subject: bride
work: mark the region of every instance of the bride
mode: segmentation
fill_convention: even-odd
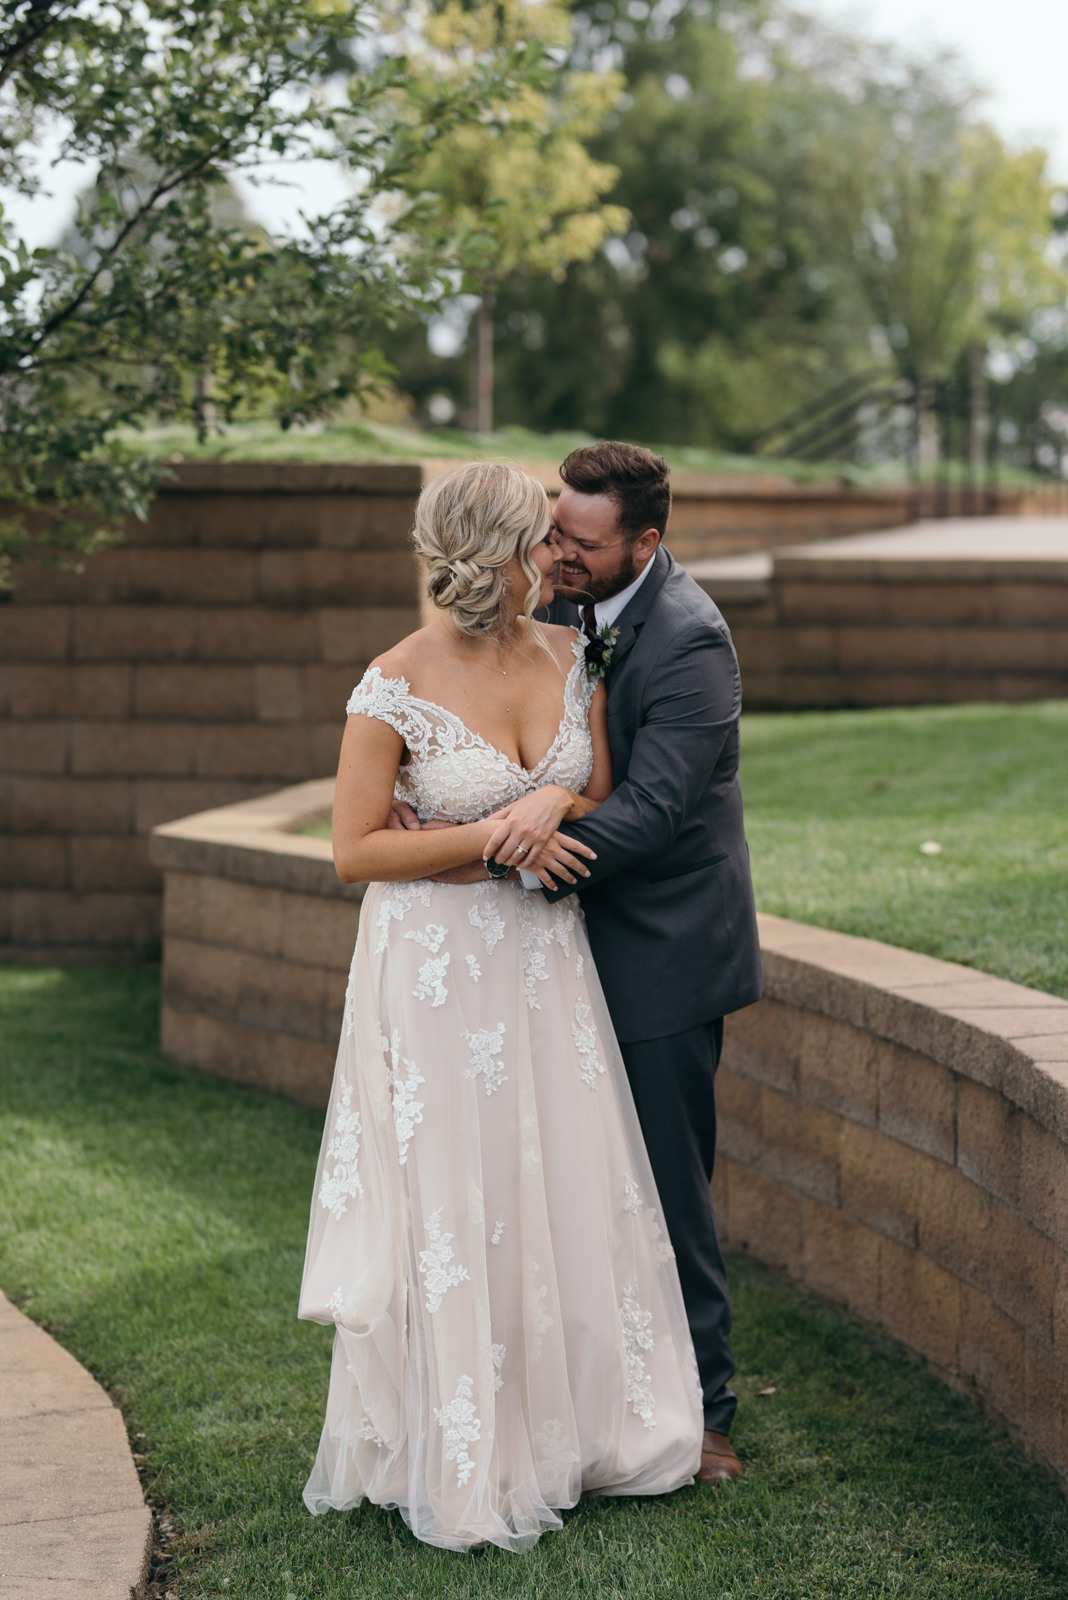
[[[454,1550],[489,1542],[513,1551],[527,1548],[585,1493],[657,1495],[690,1482],[699,1468],[703,1421],[697,1374],[678,1278],[626,1077],[592,960],[577,895],[553,905],[515,880],[518,864],[574,884],[590,851],[555,830],[564,799],[574,821],[611,793],[604,686],[587,672],[579,635],[532,619],[552,597],[548,499],[534,478],[501,463],[459,467],[423,490],[414,535],[436,616],[372,665],[350,698],[333,814],[334,862],[343,881],[367,881],[313,1203],[299,1315],[336,1326],[325,1426],[304,1499],[315,1514],[371,1502],[398,1509],[418,1539]],[[394,795],[448,828],[395,831],[386,826]],[[477,861],[480,882],[431,881]]]

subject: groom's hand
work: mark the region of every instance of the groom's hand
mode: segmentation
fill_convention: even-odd
[[[404,801],[394,799],[387,817],[386,831],[420,830],[423,826],[413,808]],[[432,822],[425,826],[431,827],[436,825]],[[447,824],[435,824],[442,827]]]

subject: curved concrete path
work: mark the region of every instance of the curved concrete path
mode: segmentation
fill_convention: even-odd
[[[151,1517],[143,1497],[121,1416],[104,1391],[79,1363],[0,1294],[0,1597],[4,1600],[138,1600],[144,1589],[151,1547]]]

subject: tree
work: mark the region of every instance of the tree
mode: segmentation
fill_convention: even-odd
[[[610,198],[631,214],[628,232],[556,278],[519,267],[500,284],[497,297],[499,408],[505,419],[542,427],[588,429],[623,436],[741,448],[778,410],[790,408],[847,369],[870,359],[864,331],[838,314],[837,291],[811,220],[819,181],[792,151],[796,142],[779,84],[748,71],[757,6],[643,4],[645,0],[600,1],[575,13],[572,59],[576,72],[615,59],[626,78],[626,92],[603,118],[590,146],[593,157],[620,174]],[[446,364],[432,362],[403,334],[388,346],[418,399],[462,381]]]
[[[951,59],[909,63],[906,72],[888,55],[856,54],[851,76],[853,100],[838,107],[839,139],[830,138],[825,238],[828,250],[851,275],[885,355],[917,396],[920,463],[933,466],[939,452],[933,389],[970,365],[974,376],[992,339],[1025,333],[1040,310],[1064,305],[1068,287],[1063,257],[1054,247],[1056,189],[1047,172],[1047,153],[1039,148],[1013,151],[979,115],[979,95],[956,75]]]
[[[40,184],[31,146],[50,120],[61,129],[60,156],[97,169],[74,230],[84,248],[29,249],[0,216],[0,499],[10,508],[0,524],[0,561],[70,561],[115,538],[125,516],[143,513],[162,468],[114,443],[115,429],[160,413],[192,416],[204,427],[208,402],[225,418],[251,403],[270,407],[283,426],[322,415],[383,366],[372,339],[385,320],[445,287],[464,258],[440,232],[423,229],[421,251],[397,249],[397,226],[412,208],[394,203],[410,170],[466,120],[517,93],[540,71],[538,51],[484,51],[446,84],[411,77],[403,58],[373,33],[374,14],[349,0],[114,0],[105,5],[47,0],[3,0],[0,4],[0,183],[30,196]],[[328,216],[309,218],[300,238],[276,239],[226,216],[217,203],[229,175],[254,172],[265,158],[295,160],[307,155],[332,156],[353,174],[352,198]]]
[[[624,208],[601,201],[618,177],[617,168],[593,158],[583,143],[598,133],[602,119],[621,91],[617,73],[568,70],[537,83],[528,82],[519,94],[489,104],[478,121],[459,125],[436,143],[405,184],[412,195],[428,192],[435,202],[425,213],[431,226],[446,217],[466,231],[478,253],[464,275],[461,287],[477,296],[476,427],[483,432],[492,426],[494,293],[503,279],[520,272],[562,281],[569,263],[590,260],[609,237],[625,228],[628,218]],[[556,0],[494,0],[465,7],[449,0],[442,10],[426,19],[421,70],[430,81],[450,81],[472,59],[489,51],[514,50],[534,40],[564,58],[571,38],[568,16]]]
[[[620,172],[609,199],[630,211],[629,233],[568,270],[563,282],[518,268],[497,292],[498,410],[508,422],[751,451],[783,420],[814,405],[848,381],[891,387],[899,376],[922,389],[967,367],[970,350],[1032,331],[1036,312],[1065,297],[1063,269],[1049,252],[1052,191],[1038,152],[1014,153],[984,124],[976,95],[948,60],[918,61],[820,24],[773,0],[598,1],[575,11],[572,61],[577,71],[612,58],[623,70],[627,90],[589,144],[593,157]],[[456,370],[430,360],[405,334],[388,346],[418,399],[463,381]]]

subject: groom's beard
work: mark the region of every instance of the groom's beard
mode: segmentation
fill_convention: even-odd
[[[623,590],[637,577],[638,573],[633,545],[628,544],[621,547],[619,564],[613,573],[592,576],[580,561],[559,561],[554,570],[554,587],[557,597],[574,604],[582,606],[609,599]]]

